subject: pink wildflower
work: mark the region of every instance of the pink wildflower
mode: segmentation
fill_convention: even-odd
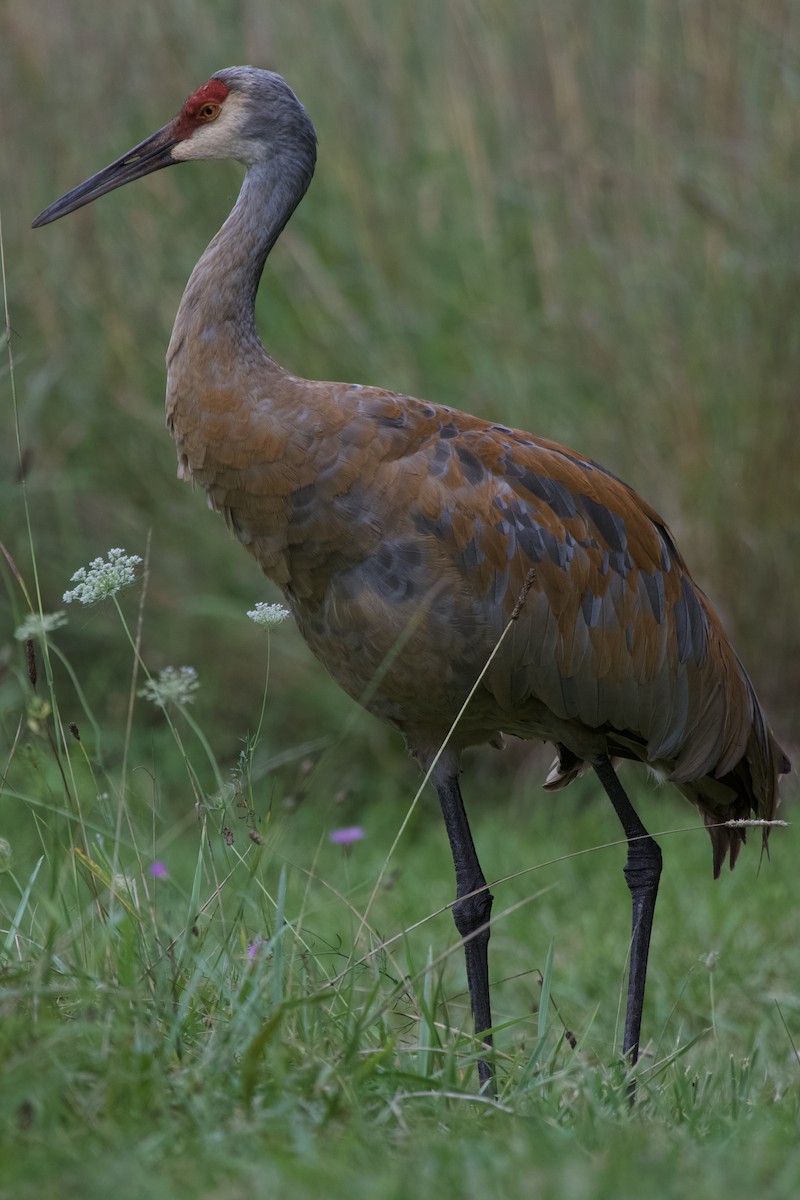
[[[363,839],[366,835],[364,829],[359,826],[351,826],[333,830],[330,834],[330,841],[335,844],[345,846],[349,846],[358,841]]]

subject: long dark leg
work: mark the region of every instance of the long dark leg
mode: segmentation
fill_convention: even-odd
[[[464,942],[467,977],[476,1032],[490,1048],[492,1042],[491,1034],[485,1034],[492,1024],[490,1007],[488,963],[489,922],[493,899],[486,887],[486,881],[479,863],[455,772],[448,772],[437,779],[436,784],[455,866],[457,901],[453,908],[455,924]],[[487,1090],[493,1091],[493,1067],[487,1059],[478,1061],[478,1072],[481,1085],[488,1085]]]
[[[662,861],[661,851],[647,832],[630,802],[607,756],[592,764],[613,805],[624,830],[628,843],[628,853],[624,873],[632,897],[632,934],[627,1004],[623,1046],[623,1052],[634,1066],[638,1058],[649,946]],[[629,1093],[633,1098],[633,1085]]]

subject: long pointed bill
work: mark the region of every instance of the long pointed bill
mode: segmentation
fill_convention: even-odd
[[[56,220],[95,200],[99,197],[121,186],[155,171],[174,164],[178,161],[172,157],[172,149],[180,139],[175,137],[175,122],[172,121],[111,164],[46,208],[32,223],[32,227],[36,228]]]

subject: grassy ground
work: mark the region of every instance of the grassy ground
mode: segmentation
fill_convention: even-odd
[[[199,497],[174,481],[174,453],[163,425],[163,353],[183,282],[239,186],[236,166],[202,164],[159,174],[41,232],[28,222],[51,200],[166,121],[187,92],[220,66],[247,61],[281,70],[303,98],[321,135],[318,177],[271,260],[259,311],[266,341],[280,362],[308,376],[381,382],[571,442],[629,480],[667,515],[699,580],[718,604],[787,748],[797,759],[800,676],[797,383],[800,373],[800,287],[796,181],[800,167],[800,16],[784,3],[505,0],[277,5],[189,0],[151,7],[9,0],[0,15],[2,214],[15,377],[4,376],[0,449],[0,747],[0,1196],[170,1197],[492,1195],[788,1197],[798,1194],[800,979],[793,897],[794,830],[776,833],[769,864],[750,847],[734,874],[712,884],[708,843],[691,810],[632,770],[626,778],[650,829],[662,833],[665,862],[645,1016],[648,1043],[633,1115],[618,1052],[629,918],[617,826],[589,780],[554,800],[538,789],[548,757],[536,746],[470,755],[464,785],[485,870],[498,883],[492,964],[501,1091],[494,1106],[469,1097],[475,1078],[460,950],[453,945],[449,854],[434,803],[424,795],[392,856],[388,855],[418,783],[396,739],[342,699],[286,625],[266,635],[244,616],[270,590]],[[75,568],[116,545],[148,559],[136,585],[37,642],[37,686],[14,634],[31,606],[54,612]],[[201,684],[193,703],[159,708],[138,695],[148,671],[190,662]],[[332,829],[357,823],[368,835],[347,853],[328,841]]]

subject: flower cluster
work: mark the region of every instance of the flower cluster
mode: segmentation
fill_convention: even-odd
[[[67,617],[63,610],[51,613],[32,612],[28,614],[22,624],[15,629],[14,635],[17,640],[24,641],[34,638],[43,637],[67,623]]]
[[[280,623],[290,616],[289,610],[282,605],[276,603],[258,602],[254,610],[249,610],[246,615],[257,624],[267,629]]]
[[[171,703],[181,707],[193,702],[195,693],[200,686],[195,668],[188,666],[177,668],[168,665],[160,671],[157,679],[150,679],[138,694],[161,708],[165,708]]]
[[[99,557],[92,561],[88,567],[80,568],[71,578],[76,587],[64,593],[63,599],[65,603],[79,602],[85,606],[115,595],[118,591],[134,582],[136,577],[135,568],[142,560],[139,556],[126,554],[122,549],[116,548],[108,550],[108,562]]]

